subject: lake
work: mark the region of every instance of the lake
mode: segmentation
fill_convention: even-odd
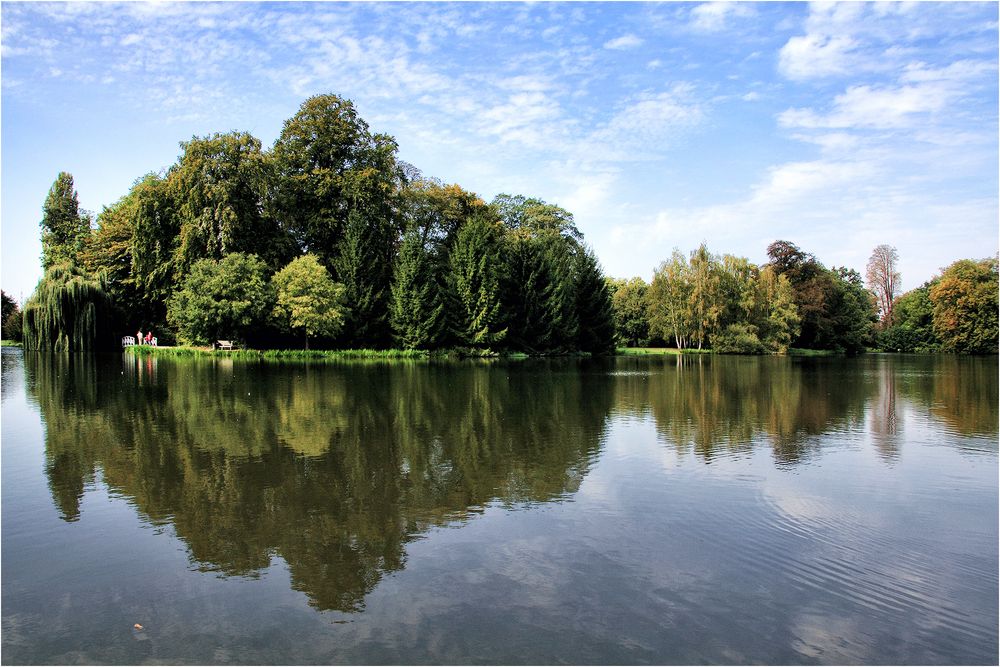
[[[998,655],[998,358],[869,355],[857,358],[634,357],[481,362],[273,363],[126,356],[68,357],[2,349],[2,663],[505,664],[735,663],[832,664],[997,664]]]

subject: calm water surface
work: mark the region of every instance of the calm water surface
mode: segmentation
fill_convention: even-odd
[[[501,663],[592,663],[997,664],[998,656],[998,359],[867,356],[859,359],[623,358],[607,361],[265,365],[232,361],[59,357],[2,350],[2,662],[14,663]]]

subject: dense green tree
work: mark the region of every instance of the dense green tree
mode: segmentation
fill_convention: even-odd
[[[344,302],[345,289],[342,285],[333,281],[328,272],[315,255],[307,254],[293,260],[272,278],[276,299],[272,315],[283,329],[301,332],[304,337],[305,349],[309,349],[309,338],[316,336],[335,336],[340,330],[347,315],[348,307]]]
[[[533,234],[551,232],[564,236],[577,242],[582,242],[583,236],[575,224],[573,214],[556,205],[547,203],[537,198],[531,198],[520,195],[498,194],[490,204],[510,231],[525,230]]]
[[[390,320],[396,343],[406,349],[430,349],[438,346],[444,338],[446,324],[442,294],[436,274],[435,260],[422,241],[422,230],[412,227],[404,236],[396,262],[391,294]]]
[[[168,188],[180,224],[177,267],[182,277],[195,261],[202,259],[220,259],[233,252],[256,254],[273,266],[280,266],[289,258],[291,246],[263,211],[270,174],[259,140],[244,131],[193,138],[180,144],[184,151],[168,176]]]
[[[390,340],[389,317],[389,301],[391,290],[393,259],[396,241],[394,231],[386,220],[367,216],[354,209],[349,213],[346,230],[333,266],[337,279],[345,288],[345,299],[351,306],[342,330],[343,342],[352,347],[385,347]]]
[[[2,339],[7,340],[20,341],[22,337],[22,315],[21,310],[16,301],[4,292],[0,291],[0,301],[2,301],[2,310],[0,310],[0,327],[2,327]]]
[[[873,323],[877,319],[874,300],[856,271],[844,269],[827,269],[812,255],[803,252],[796,246],[786,241],[777,241],[768,246],[769,264],[778,274],[786,277],[791,285],[801,322],[799,335],[791,344],[795,347],[841,351],[857,353],[873,342]]]
[[[608,279],[608,285],[611,295],[615,321],[615,339],[617,345],[631,347],[648,345],[649,339],[649,324],[647,314],[647,292],[649,287],[643,279],[638,276],[629,280],[620,280]]]
[[[350,210],[363,210],[370,218],[395,222],[396,198],[402,182],[402,172],[396,161],[397,144],[389,135],[370,132],[368,125],[358,114],[352,102],[331,94],[307,98],[292,118],[286,121],[272,151],[275,172],[273,205],[274,213],[282,226],[290,232],[301,250],[316,255],[325,266],[332,267],[345,232]]]
[[[155,174],[147,174],[134,185],[128,196],[127,210],[123,214],[129,218],[134,229],[131,252],[131,274],[138,297],[152,310],[157,312],[156,322],[165,321],[166,302],[177,286],[175,260],[179,244],[180,226],[175,204],[165,179]]]
[[[178,333],[179,340],[187,343],[206,344],[221,339],[234,339],[245,341],[263,326],[274,302],[273,288],[269,280],[269,270],[265,262],[255,255],[232,253],[219,260],[205,259],[195,261],[180,287],[168,302],[168,320]]]
[[[76,262],[78,254],[91,230],[91,220],[89,215],[80,210],[78,197],[72,175],[66,172],[60,172],[50,189],[43,205],[43,216],[41,221],[42,263],[43,271],[59,263]]]
[[[800,317],[794,301],[794,292],[790,283],[785,276],[777,274],[773,267],[766,266],[757,274],[756,294],[753,317],[758,330],[758,335],[766,351],[783,355],[797,335],[800,323]]]
[[[576,302],[575,304],[578,327],[575,346],[577,350],[598,354],[606,354],[614,351],[615,325],[611,294],[596,256],[589,247],[576,256],[575,277]]]
[[[929,297],[933,307],[933,328],[944,351],[973,354],[994,353],[998,352],[998,261],[995,257],[978,261],[966,259],[957,261],[945,269],[929,290]]]
[[[526,233],[515,232],[509,235],[505,255],[506,262],[503,283],[503,308],[508,329],[507,344],[514,349],[532,353],[548,351],[554,336],[552,319],[549,310],[551,292],[557,288],[556,281],[545,258],[543,241]]]
[[[23,309],[23,342],[26,349],[83,352],[108,349],[118,345],[110,328],[112,304],[108,295],[105,276],[92,277],[70,262],[50,266]]]
[[[485,215],[477,215],[466,223],[459,232],[450,254],[451,279],[457,303],[457,328],[460,342],[465,345],[484,348],[500,343],[506,335],[508,329],[502,325],[501,294],[503,235],[503,228]]]
[[[896,299],[893,309],[893,324],[877,333],[876,342],[880,350],[894,352],[929,352],[938,349],[939,345],[933,326],[933,307],[929,294],[932,283],[928,282],[921,286],[904,294]]]

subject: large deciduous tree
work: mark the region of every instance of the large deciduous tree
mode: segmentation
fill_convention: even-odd
[[[996,353],[998,349],[998,261],[995,257],[979,261],[966,259],[957,261],[948,267],[929,289],[929,297],[933,307],[933,328],[945,351],[964,353]]]
[[[181,144],[183,153],[168,175],[169,190],[180,225],[177,268],[182,276],[192,263],[200,259],[220,259],[233,252],[256,254],[275,267],[284,264],[290,257],[291,246],[265,214],[266,191],[270,179],[269,166],[262,152],[259,140],[244,131],[195,138]]]
[[[647,314],[646,295],[649,287],[642,278],[637,277],[627,280],[618,280],[608,279],[608,285],[611,293],[615,322],[615,338],[618,345],[635,347],[647,345],[649,336],[649,324]]]
[[[43,216],[41,222],[42,268],[47,269],[59,263],[76,262],[78,254],[91,230],[91,217],[80,210],[78,197],[72,175],[66,172],[60,172],[50,189],[43,205]]]
[[[307,254],[293,260],[272,278],[276,300],[272,315],[277,323],[286,330],[301,332],[304,337],[305,348],[309,350],[309,338],[317,336],[335,337],[340,330],[346,317],[348,308],[344,301],[345,288],[341,284],[334,282],[329,273],[315,255]]]
[[[267,264],[257,256],[240,253],[231,253],[220,260],[202,259],[194,263],[181,286],[170,299],[167,314],[169,323],[177,330],[180,340],[187,343],[204,344],[220,339],[237,339],[243,341],[253,337],[265,324],[274,302],[273,288],[270,282]]]
[[[365,215],[387,221],[394,221],[396,198],[402,179],[402,172],[396,161],[397,142],[389,135],[370,132],[368,124],[359,116],[352,102],[331,94],[308,98],[292,118],[286,121],[272,151],[275,173],[273,206],[279,223],[291,233],[301,250],[316,255],[325,266],[332,267],[339,251],[351,210],[364,209]]]
[[[866,279],[868,287],[875,296],[882,328],[893,325],[893,312],[894,302],[899,293],[901,275],[897,268],[898,262],[898,254],[897,249],[886,244],[881,244],[875,247],[868,261],[866,269]]]
[[[23,344],[26,349],[85,352],[109,349],[116,344],[110,329],[112,303],[108,296],[106,281],[103,276],[93,277],[85,273],[83,269],[68,262],[50,266],[23,309]]]

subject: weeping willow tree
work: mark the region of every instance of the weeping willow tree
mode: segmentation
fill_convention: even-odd
[[[112,309],[104,275],[94,278],[72,264],[58,264],[48,269],[23,309],[23,346],[27,349],[68,351],[72,352],[108,349],[115,344],[109,327]]]

